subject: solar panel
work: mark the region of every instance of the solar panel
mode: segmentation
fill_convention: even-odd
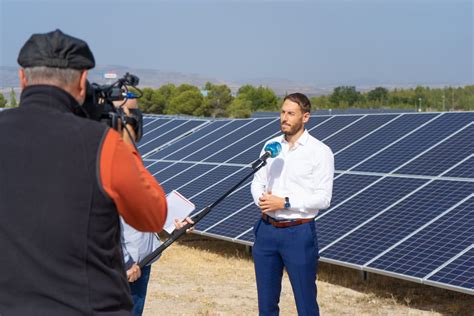
[[[243,120],[238,120],[234,121],[219,121],[219,123],[226,123],[215,126],[216,122],[214,122],[205,128],[196,132],[197,136],[193,134],[188,137],[193,137],[193,139],[189,139],[187,138],[177,142],[150,156],[149,159],[157,159],[180,160],[185,158],[197,151],[198,151],[210,144],[217,141],[222,137],[235,130],[237,130],[249,123],[249,121]],[[204,131],[204,134],[199,132]]]
[[[161,149],[157,152],[149,156],[150,159],[165,159],[183,149],[189,147],[196,142],[196,141],[204,136],[211,138],[213,134],[222,133],[226,134],[229,127],[223,128],[232,121],[226,121],[222,120],[220,121],[215,121],[202,128],[197,130],[193,133],[185,138],[183,138],[166,147]],[[170,159],[181,159],[175,156]]]
[[[169,192],[176,188],[181,187],[200,175],[210,170],[215,166],[204,164],[196,164],[192,165],[184,164],[182,165],[188,165],[186,169],[178,173],[171,176],[166,176],[162,174],[158,173],[157,176],[158,178],[163,177],[163,181],[160,181],[165,191],[165,192]],[[175,168],[171,169],[168,170],[175,170]]]
[[[208,195],[207,190],[206,192],[202,192],[205,189],[209,188],[209,190],[218,191],[210,187],[215,186],[226,188],[230,188],[235,178],[243,178],[248,170],[242,170],[247,168],[243,167],[221,165],[219,166],[214,166],[214,168],[203,174],[195,178],[191,181],[177,188],[181,193],[187,197],[194,197],[201,193],[201,191],[203,196]],[[206,206],[211,203],[208,203],[203,205],[199,205],[198,210]]]
[[[427,181],[423,179],[416,179],[392,177],[386,178],[382,178],[372,183],[349,198],[331,208],[323,213],[317,221],[317,225],[320,232],[318,239],[321,253],[327,250],[330,254],[333,249],[326,249],[334,244],[341,238],[350,232],[365,224],[372,218],[401,199],[405,197]],[[390,194],[385,193],[390,192]]]
[[[250,229],[247,223],[250,222],[253,224],[255,224],[259,218],[259,213],[255,205],[251,202],[248,204],[242,205],[242,207],[231,214],[223,220],[218,222],[214,225],[208,227],[205,232],[209,234],[229,236],[238,236],[246,232]],[[246,220],[242,222],[242,218],[245,218]]]
[[[311,135],[315,137],[320,140],[323,140],[335,134],[343,129],[351,125],[349,124],[354,124],[355,122],[364,118],[364,116],[333,116],[321,125],[316,127],[311,131]]]
[[[474,183],[465,182],[455,183],[448,181],[434,181],[419,188],[414,194],[403,196],[398,204],[392,203],[386,207],[376,207],[377,213],[366,219],[363,223],[348,231],[329,247],[321,251],[321,255],[337,260],[359,265],[363,265],[380,253],[440,214],[470,194],[474,191]]]
[[[346,170],[352,167],[387,147],[396,141],[416,131],[416,129],[428,124],[440,114],[425,114],[423,115],[403,115],[399,116],[389,124],[379,129],[375,130],[371,133],[367,133],[364,137],[355,142],[348,147],[342,149],[336,152],[338,159],[336,159],[336,170]]]
[[[144,134],[141,140],[137,145],[138,148],[141,154],[146,156],[151,152],[162,146],[166,145],[171,141],[178,139],[193,131],[195,129],[209,122],[205,120],[170,120],[165,123],[158,126],[151,131],[150,132],[145,129]]]
[[[471,178],[474,174],[474,158],[472,154],[471,153],[470,157],[461,164],[458,165],[458,166],[447,173],[446,176],[451,177]]]
[[[474,287],[474,246],[471,244],[467,251],[458,256],[451,262],[431,276],[424,282],[427,284],[453,289],[471,294]]]
[[[373,115],[371,116],[365,116],[349,125],[339,131],[324,139],[323,138],[323,142],[327,144],[331,148],[333,152],[337,152],[349,145],[353,143],[369,132],[383,126],[392,120],[396,119],[396,115]]]
[[[331,207],[320,212],[316,220],[319,241],[321,260],[332,263],[474,294],[473,247],[474,212],[473,208],[474,176],[474,112],[424,113],[393,113],[387,114],[362,114],[314,117],[305,125],[309,133],[330,146],[335,154],[336,169]],[[257,159],[265,141],[280,134],[278,119],[274,117],[245,119],[189,120],[161,117],[151,117],[146,120],[146,138],[141,143],[140,151],[146,154],[145,161],[147,167],[161,183],[167,192],[176,189],[194,202],[198,211],[211,204],[252,170],[249,165]],[[261,213],[253,203],[250,192],[250,178],[203,219],[196,227],[195,233],[250,245],[254,242],[253,227]]]
[[[470,124],[455,132],[449,137],[445,138],[443,142],[431,150],[427,152],[414,161],[397,171],[398,173],[407,174],[425,175],[436,176],[456,163],[462,160],[472,154],[472,146],[474,146],[474,124]]]
[[[207,145],[192,154],[185,159],[192,161],[196,161],[207,160],[211,157],[214,156],[223,150],[232,146],[242,141],[242,139],[259,132],[267,126],[271,128],[270,124],[276,120],[274,119],[261,119],[257,120],[254,120],[245,125],[240,128],[229,133],[215,142]],[[239,150],[233,153],[238,154]],[[224,160],[219,162],[224,162]]]
[[[469,246],[473,243],[474,229],[473,217],[474,197],[448,209],[439,215],[435,221],[429,221],[417,232],[377,258],[371,260],[370,267],[402,274],[408,274],[415,277],[423,278]],[[430,260],[423,260],[426,258],[430,258]]]
[[[417,155],[434,147],[441,142],[458,131],[459,129],[472,122],[474,118],[474,113],[469,112],[464,115],[457,113],[447,113],[441,114],[428,124],[411,134],[397,142],[392,143],[390,147],[353,169],[354,170],[386,173],[398,168],[408,161],[413,158],[417,158]]]

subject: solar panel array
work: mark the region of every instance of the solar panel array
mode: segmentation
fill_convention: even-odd
[[[311,134],[331,147],[335,155],[336,168],[333,197],[330,209],[320,212],[316,220],[318,232],[321,260],[328,262],[468,293],[474,295],[474,112],[363,114],[312,117],[306,127]],[[250,165],[258,156],[266,140],[279,134],[279,118],[268,118],[211,120],[156,117],[149,116],[145,120],[145,135],[139,146],[147,167],[163,186],[166,192],[176,189],[196,204],[198,211],[212,203],[252,170]],[[252,227],[261,214],[250,197],[250,179],[205,217],[196,227],[196,233],[250,245],[254,240]]]

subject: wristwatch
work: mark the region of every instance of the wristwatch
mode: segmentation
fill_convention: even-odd
[[[284,207],[287,209],[291,207],[291,205],[289,201],[289,197],[285,197],[285,202]]]

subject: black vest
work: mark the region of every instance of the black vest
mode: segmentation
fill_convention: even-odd
[[[113,202],[103,191],[99,181],[98,160],[102,141],[108,130],[106,125],[72,114],[79,106],[73,97],[61,89],[50,86],[39,85],[24,88],[19,108],[0,111],[0,316],[17,315],[130,315],[132,305],[121,254],[118,212]]]

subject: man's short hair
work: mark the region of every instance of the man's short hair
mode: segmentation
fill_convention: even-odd
[[[65,68],[67,69],[59,68],[55,68],[40,66],[38,67],[29,67],[24,69],[25,76],[27,81],[29,85],[40,84],[52,84],[62,86],[68,86],[72,85],[79,80],[82,73],[80,70]]]
[[[283,101],[284,103],[287,99],[299,105],[303,113],[306,113],[311,111],[311,105],[310,101],[306,95],[296,92],[298,93],[293,93],[286,96],[285,97]]]

